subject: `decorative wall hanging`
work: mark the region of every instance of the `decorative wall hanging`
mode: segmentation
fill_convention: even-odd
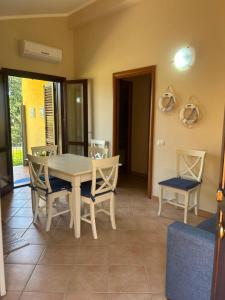
[[[187,104],[181,109],[180,114],[180,119],[185,126],[189,128],[191,128],[198,122],[200,114],[199,109],[195,104],[189,104],[191,103]]]
[[[169,86],[167,89],[168,90],[164,93],[162,95],[159,99],[159,107],[162,112],[169,112],[173,109],[176,102],[176,98],[173,91],[172,87]]]

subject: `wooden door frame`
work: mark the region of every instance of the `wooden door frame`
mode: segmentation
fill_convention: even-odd
[[[80,84],[78,83],[83,84],[84,88],[83,93],[83,97],[84,103],[83,101],[84,109],[84,133],[83,131],[84,137],[84,143],[78,142],[70,142],[68,141],[67,118],[67,101],[65,100],[62,107],[63,109],[63,113],[62,111],[63,116],[62,121],[62,130],[63,134],[62,139],[63,149],[63,153],[67,153],[68,151],[68,145],[84,145],[84,155],[88,157],[88,79],[79,79],[77,80],[67,80],[64,82],[64,86],[63,90],[64,90],[63,94],[63,98],[67,100],[67,92],[66,85],[75,83]]]
[[[39,80],[47,81],[56,82],[60,84],[61,96],[61,108],[63,104],[64,100],[62,96],[63,86],[63,81],[64,83],[66,79],[67,78],[58,76],[32,72],[28,71],[13,69],[5,68],[1,68],[1,72],[2,72],[5,83],[5,94],[7,105],[7,113],[8,123],[9,123],[7,132],[8,140],[8,145],[12,150],[11,133],[10,114],[8,89],[9,91],[8,82],[8,76],[20,77],[25,78]],[[13,177],[13,168],[12,155],[10,150],[10,155],[8,164],[9,164],[11,174],[12,178],[12,187],[14,182]],[[56,99],[54,99],[54,107],[56,104]],[[61,112],[59,112],[62,116],[62,108]]]
[[[147,192],[150,199],[152,196],[152,181],[153,159],[153,148],[154,126],[154,114],[155,92],[155,81],[156,65],[140,68],[129,70],[113,73],[113,144],[112,151],[113,155],[117,155],[118,153],[119,139],[118,141],[119,133],[119,97],[118,82],[120,79],[124,79],[132,77],[137,77],[145,75],[149,75],[151,82],[150,98],[149,125],[149,135],[148,166],[148,190]]]

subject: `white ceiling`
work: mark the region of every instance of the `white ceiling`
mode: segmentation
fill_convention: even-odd
[[[23,18],[29,17],[50,16],[67,16],[73,13],[92,3],[97,0],[0,0],[0,19]]]

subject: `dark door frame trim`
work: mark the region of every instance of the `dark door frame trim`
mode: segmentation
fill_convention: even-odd
[[[112,151],[113,155],[118,155],[118,147],[119,125],[119,102],[118,83],[119,79],[142,76],[143,75],[149,75],[151,79],[150,107],[149,116],[150,120],[149,127],[149,149],[148,154],[149,152],[148,159],[148,195],[150,199],[152,196],[152,181],[153,159],[153,148],[154,126],[154,114],[155,92],[155,81],[156,65],[140,68],[113,73],[113,146]]]

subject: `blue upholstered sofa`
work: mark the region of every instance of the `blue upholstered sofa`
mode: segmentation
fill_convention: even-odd
[[[172,300],[210,300],[213,268],[216,227],[216,215],[214,217],[203,222],[196,227],[179,222],[175,222],[168,227],[167,269],[166,272],[166,298]]]

